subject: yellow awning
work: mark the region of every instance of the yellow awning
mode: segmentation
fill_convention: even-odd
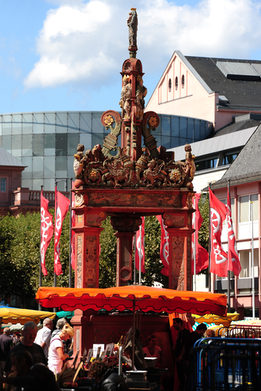
[[[220,316],[212,314],[207,314],[202,316],[198,315],[192,314],[192,316],[195,321],[195,322],[202,323],[204,322],[205,323],[209,324],[214,323],[217,325],[222,325],[226,327],[228,327],[231,323],[231,322],[236,320],[239,318],[239,314],[236,312],[234,313],[227,313],[227,316]]]
[[[0,318],[2,318],[2,323],[6,324],[9,323],[16,324],[14,323],[19,323],[24,324],[29,321],[33,321],[37,324],[42,319],[46,319],[44,318],[48,317],[52,319],[54,318],[56,314],[55,312],[51,312],[34,310],[15,308],[3,307],[1,308],[0,309]]]

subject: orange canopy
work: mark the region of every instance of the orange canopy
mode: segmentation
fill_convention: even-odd
[[[50,287],[40,287],[37,292],[36,298],[44,308],[52,307],[61,308],[64,310],[71,310],[78,309],[85,310],[90,309],[97,310],[104,309],[109,311],[114,310],[122,311],[127,310],[148,312],[148,311],[173,313],[172,312],[184,313],[188,312],[201,315],[208,313],[216,314],[221,316],[226,314],[226,309],[227,299],[225,294],[215,294],[208,292],[180,291],[136,285],[126,286],[107,288],[103,289],[99,288],[72,288]]]

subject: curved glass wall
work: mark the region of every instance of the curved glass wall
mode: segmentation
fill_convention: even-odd
[[[70,178],[74,178],[73,167],[73,156],[79,143],[84,144],[86,150],[97,144],[102,144],[107,132],[101,123],[100,119],[103,112],[92,112],[83,111],[79,112],[53,112],[31,113],[5,114],[0,115],[0,146],[4,148],[14,156],[20,159],[26,167],[22,174],[22,187],[27,187],[33,190],[39,190],[43,184],[45,190],[53,190],[57,180],[59,190],[68,190],[70,186]],[[167,115],[160,115],[160,126],[152,134],[157,140],[157,144],[170,148],[207,138],[211,131],[210,124],[206,121],[190,118]]]

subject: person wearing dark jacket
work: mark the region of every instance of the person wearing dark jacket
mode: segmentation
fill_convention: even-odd
[[[30,353],[32,357],[33,363],[33,364],[40,363],[47,365],[47,360],[43,351],[42,347],[34,343],[35,338],[37,333],[37,327],[35,323],[33,322],[27,322],[24,326],[22,332],[22,337],[20,342],[16,345],[13,348],[10,352],[10,354],[7,361],[5,369],[7,373],[10,371],[11,367],[11,358],[10,360],[11,353],[15,353],[19,351],[26,351]]]

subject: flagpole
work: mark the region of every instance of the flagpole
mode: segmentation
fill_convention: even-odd
[[[57,209],[56,211],[57,207],[57,186],[58,182],[56,180],[55,182],[55,228],[56,226],[56,221],[57,215],[56,217]],[[56,287],[56,277],[55,266],[54,269],[54,287]],[[54,262],[55,260],[55,245],[54,247]],[[54,236],[55,238],[55,233]]]
[[[209,249],[209,292],[213,291],[212,290],[212,276],[210,271],[211,267],[211,243],[212,231],[211,216],[210,199],[210,194],[209,197],[209,241],[208,245]],[[209,187],[211,190],[211,183],[209,183]]]
[[[251,239],[251,260],[252,278],[252,318],[255,318],[255,285],[254,266],[254,237],[253,212],[253,201],[250,200],[251,218],[251,234],[252,238]]]
[[[194,237],[194,244],[193,251],[194,263],[193,261],[194,265],[194,291],[196,291],[196,216],[194,215],[194,219],[195,223],[194,224],[195,232],[193,233]],[[194,196],[195,205],[196,207],[196,199]],[[196,212],[193,213],[195,214]]]
[[[41,228],[41,197],[40,198],[40,254],[39,271],[39,287],[43,286],[42,285],[42,273],[41,256],[41,245],[42,241]],[[43,194],[43,185],[41,185],[41,195]],[[38,309],[40,310],[41,308],[40,301],[38,304]]]
[[[230,284],[230,270],[227,271],[228,287],[228,312],[230,312],[230,303],[231,299]],[[229,203],[231,206],[230,193],[230,181],[228,180],[227,188],[228,190]],[[229,246],[229,236],[228,225],[228,221],[227,223],[227,232],[228,236],[227,238],[228,242],[228,246]],[[228,248],[228,266],[230,266],[230,264],[229,257],[231,256]]]
[[[138,275],[139,279],[138,282],[140,286],[141,284],[141,265],[142,253],[143,252],[139,251],[139,271]],[[140,239],[142,238],[142,223],[140,227],[139,226],[140,232]],[[140,241],[141,245],[141,248],[143,248],[143,243],[141,243],[141,239]]]
[[[71,232],[72,228],[72,177],[70,180],[70,192],[69,190],[70,197],[69,195],[70,203],[70,212],[69,229],[69,287],[71,287],[72,271],[71,258],[72,246],[71,244],[72,236]]]

